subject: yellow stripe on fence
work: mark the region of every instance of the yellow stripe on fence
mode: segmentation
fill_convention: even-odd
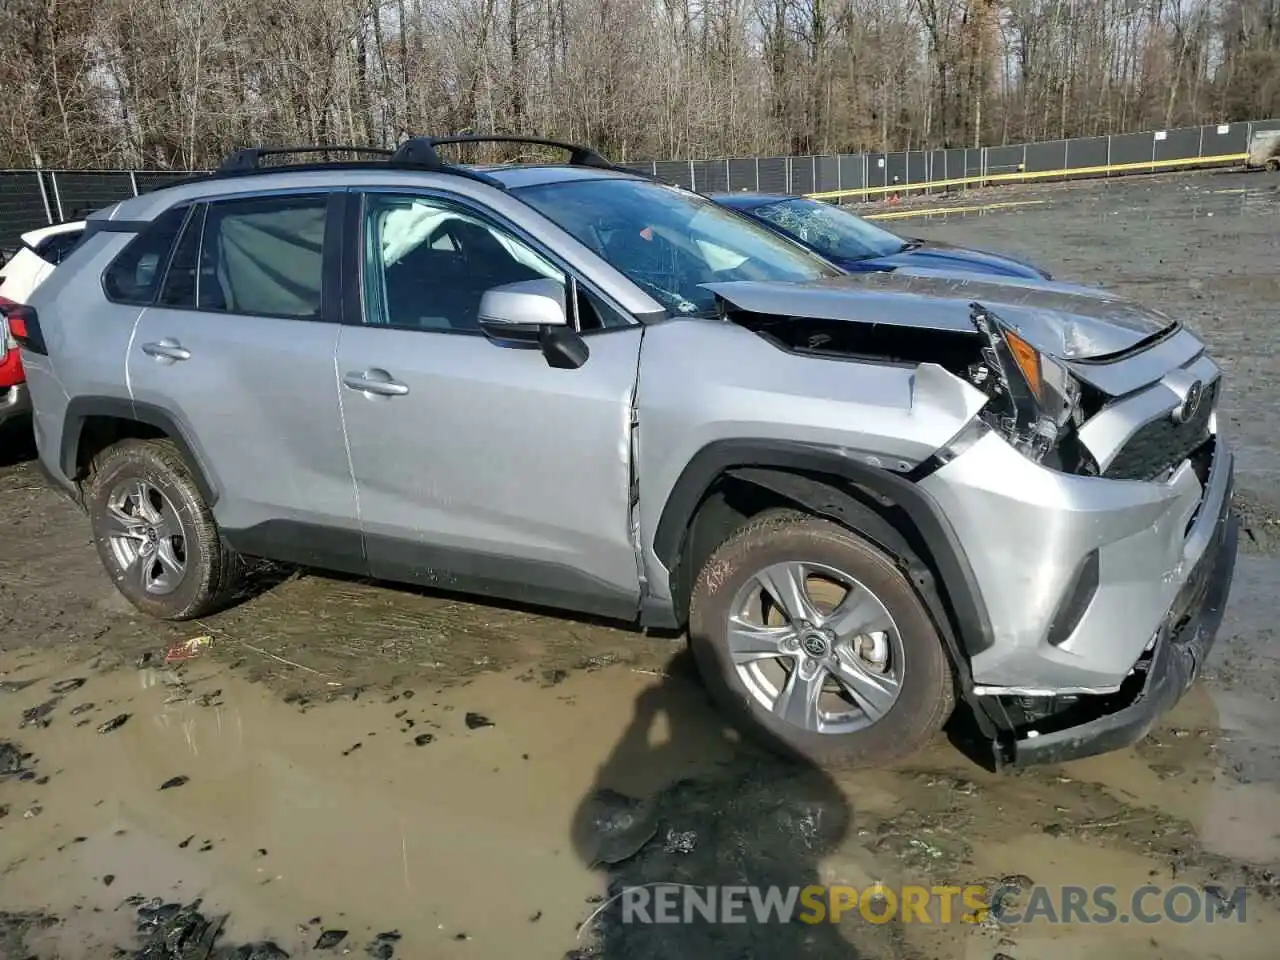
[[[962,213],[995,210],[1048,203],[1048,200],[1038,199],[1036,200],[1010,201],[964,206],[937,207],[924,209],[896,211],[864,215],[862,219],[873,220],[893,220],[934,215]]]
[[[809,193],[804,196],[814,199],[832,199],[847,196],[859,195],[866,196],[981,183],[1021,182],[1073,175],[1092,175],[1126,171],[1168,169],[1188,166],[1242,162],[1248,157],[1246,153],[1215,156],[1146,161],[1134,163],[1111,164],[1044,171],[1001,173],[914,183],[866,187]]]

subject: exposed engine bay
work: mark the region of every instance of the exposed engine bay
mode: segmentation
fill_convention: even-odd
[[[1106,399],[1071,375],[1065,367],[1037,350],[988,308],[974,301],[970,306],[971,329],[963,330],[897,326],[875,323],[852,323],[837,319],[770,315],[729,308],[725,317],[765,338],[782,349],[820,357],[913,366],[923,363],[936,363],[985,393],[990,398],[980,417],[1030,457],[1056,469],[1087,476],[1098,476],[1098,466],[1078,437],[1078,428]]]

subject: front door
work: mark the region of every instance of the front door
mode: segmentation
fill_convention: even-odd
[[[337,270],[324,271],[327,221],[338,217],[345,194],[311,193],[232,199],[195,206],[182,232],[155,304],[145,309],[138,320],[128,359],[129,383],[135,402],[153,404],[177,418],[194,443],[218,490],[214,514],[229,542],[246,553],[365,573],[354,487],[342,429],[334,364],[339,328],[336,308]]]
[[[341,398],[370,566],[375,576],[623,617],[636,615],[640,583],[630,517],[630,415],[642,329],[582,289],[582,303],[590,296],[596,332],[588,335],[591,356],[580,369],[553,369],[537,349],[502,347],[483,336],[476,322],[480,296],[490,286],[543,276],[566,282],[566,274],[514,232],[457,201],[439,196],[368,193],[364,199],[362,235],[363,323],[343,326],[337,353]]]

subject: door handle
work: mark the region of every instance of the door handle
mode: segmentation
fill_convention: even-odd
[[[408,385],[393,379],[387,371],[375,368],[359,372],[350,372],[343,376],[343,382],[346,387],[368,394],[391,397],[405,395],[409,393]]]
[[[167,337],[155,342],[144,343],[141,348],[144,352],[160,361],[183,361],[190,358],[191,352],[185,348],[175,339]]]

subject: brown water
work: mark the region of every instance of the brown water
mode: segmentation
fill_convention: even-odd
[[[28,939],[41,956],[96,957],[110,944],[129,943],[133,910],[121,901],[132,893],[186,902],[201,896],[211,911],[230,913],[225,934],[235,943],[266,938],[304,956],[322,928],[347,929],[347,946],[360,947],[381,930],[400,930],[397,956],[558,957],[583,944],[577,930],[611,877],[628,883],[692,872],[698,883],[731,883],[749,843],[747,872],[784,860],[782,874],[798,884],[963,883],[1022,873],[1038,884],[1115,885],[1121,901],[1139,886],[1246,877],[1244,866],[1280,860],[1280,818],[1273,786],[1239,783],[1221,772],[1207,743],[1216,719],[1212,696],[1197,687],[1144,759],[1132,750],[1018,777],[985,774],[940,742],[909,768],[845,776],[791,799],[785,768],[749,754],[725,732],[691,680],[623,667],[573,673],[553,684],[521,669],[490,674],[443,692],[417,687],[352,696],[333,687],[333,702],[292,703],[207,657],[177,668],[97,670],[94,664],[22,652],[0,655],[1,680],[39,682],[0,696],[0,728],[32,753],[36,780],[0,782],[0,800],[11,808],[0,824],[4,908],[52,913],[66,922]],[[1254,873],[1245,922],[1146,925],[872,926],[851,915],[832,934],[864,956],[988,957],[998,950],[1016,958],[1272,957],[1280,918]],[[640,857],[641,867],[592,871],[573,836],[584,799],[602,784],[635,796],[668,797],[663,824],[704,838],[690,855]],[[775,844],[755,811],[804,809],[815,801],[844,815],[828,845]],[[53,706],[49,726],[18,729],[22,711],[50,699],[49,684],[75,676],[87,681]],[[605,956],[629,956],[625,941],[605,942]],[[125,725],[102,735],[96,727],[123,712]],[[470,729],[467,713],[480,713],[494,724]],[[189,781],[162,791],[159,785],[181,775]],[[1182,772],[1162,779],[1165,763]]]

